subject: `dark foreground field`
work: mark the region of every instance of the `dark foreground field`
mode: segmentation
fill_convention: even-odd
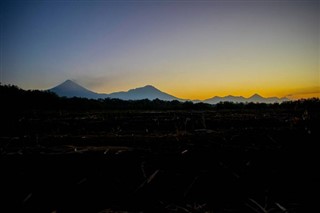
[[[318,212],[320,199],[319,150],[317,146],[319,135],[319,111],[263,109],[259,110],[239,110],[155,111],[105,111],[101,110],[89,111],[77,111],[37,110],[17,113],[13,116],[2,113],[0,177],[0,212]]]

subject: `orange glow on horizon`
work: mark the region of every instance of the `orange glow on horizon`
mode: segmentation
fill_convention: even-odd
[[[209,88],[205,86],[191,87],[185,89],[181,87],[177,88],[163,86],[153,85],[154,86],[161,91],[181,99],[196,100],[204,100],[212,98],[216,96],[222,97],[230,95],[233,96],[242,96],[248,98],[255,94],[258,94],[265,98],[270,97],[276,97],[281,98],[286,97],[291,100],[305,99],[312,98],[320,98],[320,90],[318,87],[314,87],[305,89],[287,89],[286,86],[281,87],[267,88],[264,89],[260,88],[255,88],[249,89],[244,87],[222,88]],[[120,89],[116,86],[111,89],[100,88],[93,91],[100,93],[110,93],[122,91],[127,91],[130,89],[146,86],[144,84],[137,86],[126,85],[126,87]]]

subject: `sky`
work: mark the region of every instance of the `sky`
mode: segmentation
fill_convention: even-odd
[[[141,0],[109,1],[105,0],[93,1],[70,0],[32,1],[17,1],[12,0],[0,2],[1,37],[0,52],[0,76],[1,84],[13,84],[25,89],[49,89],[68,79],[73,80],[94,92],[107,93],[122,91],[147,85],[152,85],[163,91],[180,98],[193,99],[206,99],[214,96],[241,95],[247,97],[255,93],[268,97],[273,96],[295,98],[320,97],[320,1],[296,0],[243,0],[207,1],[177,0],[173,1]]]

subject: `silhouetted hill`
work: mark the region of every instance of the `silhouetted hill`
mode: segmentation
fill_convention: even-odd
[[[214,98],[204,100],[203,102],[207,103],[214,104],[221,102],[231,102],[240,103],[245,102],[245,98],[241,96],[233,96],[229,95],[229,96],[222,97],[218,96],[212,97]]]
[[[212,104],[216,104],[220,102],[225,102],[244,103],[248,102],[261,103],[280,103],[285,101],[289,101],[289,99],[285,98],[270,97],[268,98],[263,97],[258,94],[255,94],[248,98],[246,98],[242,96],[231,96],[231,95],[223,97],[216,96],[212,98],[204,100],[203,102]]]
[[[109,94],[100,94],[89,90],[70,80],[67,80],[61,84],[49,90],[49,91],[53,92],[62,97],[79,97],[92,99],[107,98],[113,98],[125,100],[138,100],[147,99],[152,100],[157,99],[169,101],[174,100],[183,100],[163,92],[156,88],[150,85],[129,90],[129,91],[116,92]]]
[[[249,109],[247,110],[255,109],[278,109],[295,110],[299,109],[304,111],[307,110],[315,110],[319,108],[320,100],[317,98],[294,101],[285,101],[281,103],[272,104],[247,102],[243,103],[238,103],[222,101],[214,106],[207,103],[194,103],[190,101],[181,102],[176,100],[168,101],[157,99],[151,100],[147,99],[139,100],[125,100],[108,98],[104,99],[91,99],[75,97],[71,98],[61,97],[49,91],[29,90],[24,90],[12,85],[0,85],[0,97],[2,109],[2,114],[6,116],[12,116],[9,112],[17,113],[29,110],[81,110],[133,110],[210,110],[214,109],[218,110],[223,109]],[[229,98],[234,98],[240,100],[243,98],[237,97],[229,96]],[[147,86],[147,89],[157,90],[149,86]],[[256,95],[250,98],[260,98]],[[141,90],[138,87],[134,92]],[[224,99],[220,97],[220,101]]]
[[[156,99],[168,101],[176,100],[181,101],[187,101],[187,100],[176,97],[164,92],[163,92],[151,85],[146,85],[146,86],[133,89],[126,91],[116,92],[108,94],[102,94],[91,91],[70,80],[67,80],[61,84],[49,90],[50,91],[55,93],[60,96],[71,97],[79,97],[92,99],[107,98],[111,98],[125,100],[140,100],[147,99],[152,100]],[[289,101],[289,99],[285,98],[270,97],[268,98],[263,97],[257,94],[255,94],[247,99],[242,96],[231,96],[231,95],[223,97],[216,96],[212,98],[201,101],[202,100],[195,100],[191,102],[197,103],[202,102],[212,104],[216,104],[220,102],[225,102],[244,103],[248,102],[261,103],[279,103],[285,101]]]

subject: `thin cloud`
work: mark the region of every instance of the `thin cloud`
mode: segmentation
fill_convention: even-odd
[[[296,90],[296,92],[293,92],[285,96],[288,98],[293,99],[309,98],[316,97],[320,97],[320,87],[312,87],[308,88],[304,88],[299,90]]]
[[[320,93],[320,87],[313,87],[311,88],[306,88],[298,90],[297,91],[287,95],[287,96],[300,95],[311,94],[315,94]]]

